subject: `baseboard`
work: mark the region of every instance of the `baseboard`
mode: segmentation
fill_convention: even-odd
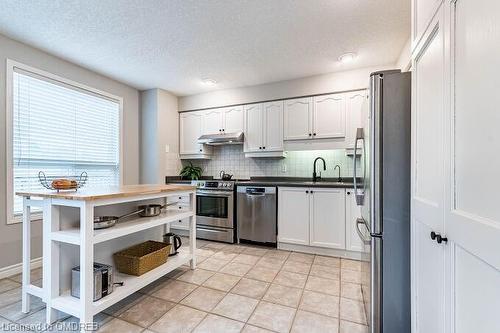
[[[17,274],[22,273],[22,263],[18,263],[13,265],[1,268],[0,269],[0,279],[10,277]],[[42,266],[42,257],[40,257],[31,260],[31,269],[33,269],[38,268]]]
[[[309,246],[279,242],[277,248],[283,250],[293,251],[313,254],[331,256],[359,260],[363,260],[363,253],[359,252],[344,250],[335,249],[318,247],[313,246]]]

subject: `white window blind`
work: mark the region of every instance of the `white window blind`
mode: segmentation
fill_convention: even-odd
[[[120,103],[103,96],[28,73],[16,69],[13,74],[13,106],[12,111],[13,126],[12,157],[14,198],[13,203],[14,216],[22,213],[22,199],[14,194],[17,191],[43,189],[38,179],[38,171],[44,171],[47,176],[75,176],[86,170],[89,179],[84,187],[92,187],[102,185],[118,185],[120,181],[120,145]]]

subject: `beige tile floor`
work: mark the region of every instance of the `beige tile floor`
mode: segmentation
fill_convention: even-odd
[[[351,333],[367,333],[366,316],[362,302],[362,291],[359,283],[361,266],[357,261],[292,252],[252,246],[232,245],[203,241],[198,241],[198,268],[193,271],[184,266],[105,311],[94,319],[100,324],[99,332],[146,333],[196,332],[225,333],[237,332],[252,333],[266,332]],[[43,322],[45,317],[44,304],[38,299],[32,297],[32,312],[28,314],[21,313],[19,275],[0,281],[0,327],[6,323],[30,324]],[[33,270],[33,279],[40,282],[41,270]],[[64,323],[76,323],[76,318],[66,318]]]

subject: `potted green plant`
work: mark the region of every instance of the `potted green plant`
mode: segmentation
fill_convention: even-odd
[[[180,172],[180,176],[184,179],[193,180],[197,180],[201,177],[202,173],[202,168],[197,166],[192,166],[194,165],[190,162],[189,161],[189,165],[184,166]]]

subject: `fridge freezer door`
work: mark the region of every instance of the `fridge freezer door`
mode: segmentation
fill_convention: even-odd
[[[367,311],[367,320],[372,333],[379,333],[383,332],[381,319],[382,315],[382,259],[382,247],[383,239],[379,237],[372,237],[371,242],[370,283],[370,304],[369,311]],[[365,302],[365,304],[365,310],[367,307]]]

